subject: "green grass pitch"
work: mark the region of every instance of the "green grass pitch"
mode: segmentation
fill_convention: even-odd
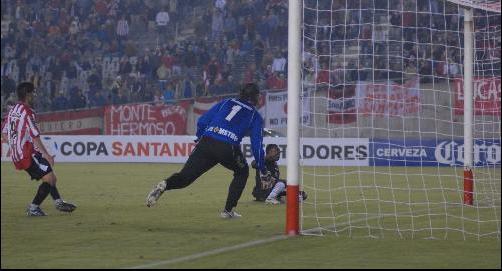
[[[72,214],[57,213],[50,197],[41,205],[49,216],[40,218],[26,217],[24,212],[33,197],[38,185],[30,180],[25,172],[15,171],[11,163],[1,163],[1,268],[124,268],[150,265],[155,268],[496,268],[501,269],[501,251],[500,238],[469,238],[465,241],[455,236],[446,240],[427,240],[420,237],[400,239],[393,234],[387,234],[382,238],[350,237],[345,234],[327,234],[323,237],[305,236],[282,239],[245,248],[228,250],[207,256],[184,261],[176,261],[184,257],[218,250],[259,240],[268,240],[284,233],[285,205],[269,206],[253,201],[251,192],[255,180],[251,175],[237,209],[244,217],[237,220],[222,220],[218,216],[225,202],[231,172],[219,166],[211,170],[190,186],[181,190],[166,192],[154,208],[145,207],[145,196],[157,182],[180,169],[182,165],[154,164],[82,164],[64,163],[56,164],[55,171],[58,177],[58,187],[63,198],[78,204],[78,209]],[[356,211],[365,208],[370,212],[377,210],[370,207],[371,199],[378,195],[385,200],[379,207],[387,213],[385,190],[399,185],[400,180],[390,181],[382,177],[370,181],[380,183],[381,191],[354,189],[354,193],[363,193],[368,200],[366,207],[351,198],[351,192],[338,191],[332,179],[321,183],[333,184],[331,196],[310,191],[308,202],[312,202],[313,196],[322,197],[334,196],[339,198],[329,210],[318,208],[319,214],[329,216],[332,210],[339,212]],[[430,217],[417,215],[413,225],[433,221]],[[395,195],[393,199],[404,202],[420,195],[407,195],[402,199]],[[351,178],[347,176],[341,183],[350,188]],[[417,191],[429,184],[420,179]],[[337,204],[347,199],[355,205]],[[405,228],[410,228],[406,221],[397,221]],[[385,228],[385,222],[373,226]],[[336,223],[345,224],[343,216]],[[313,188],[315,183],[305,183]],[[331,174],[336,176],[336,168]],[[500,208],[497,214],[500,221]],[[283,176],[287,172],[282,168]],[[379,230],[374,235],[381,235]]]

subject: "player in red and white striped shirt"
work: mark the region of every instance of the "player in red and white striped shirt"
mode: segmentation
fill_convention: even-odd
[[[65,212],[71,212],[75,210],[76,206],[62,200],[56,187],[56,183],[57,179],[52,168],[54,164],[53,156],[49,155],[40,138],[40,133],[35,120],[35,114],[32,108],[36,94],[34,86],[31,82],[23,82],[17,88],[17,93],[19,101],[9,110],[2,128],[2,138],[9,143],[11,157],[16,169],[27,171],[31,178],[37,180],[42,180],[36,195],[29,207],[27,211],[27,216],[45,216],[45,213],[40,209],[40,205],[47,196],[50,193],[55,202],[56,209]]]

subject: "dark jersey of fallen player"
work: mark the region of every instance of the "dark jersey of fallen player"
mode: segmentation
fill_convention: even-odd
[[[287,181],[279,179],[280,177],[279,167],[276,161],[265,160],[265,167],[271,174],[272,179],[268,180],[262,180],[260,177],[259,171],[260,170],[256,169],[255,178],[255,186],[253,189],[252,195],[259,201],[264,201],[272,190],[277,181],[285,182]],[[254,163],[252,163],[253,167],[256,168]]]

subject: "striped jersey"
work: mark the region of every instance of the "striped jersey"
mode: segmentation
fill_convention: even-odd
[[[35,114],[31,107],[23,102],[19,102],[9,110],[2,128],[2,133],[7,134],[11,157],[17,170],[30,168],[32,157],[35,152],[35,148],[33,142],[33,138],[38,137],[40,133],[35,120]]]

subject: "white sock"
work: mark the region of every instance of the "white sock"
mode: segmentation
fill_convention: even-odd
[[[60,198],[61,199],[56,199],[55,202],[55,204],[58,204],[63,202],[64,201]]]
[[[282,182],[277,182],[274,187],[272,191],[268,196],[267,198],[276,198],[278,194],[285,190],[286,187],[284,183]]]
[[[32,203],[31,203],[29,208],[33,210],[34,209],[38,208],[40,206]]]

